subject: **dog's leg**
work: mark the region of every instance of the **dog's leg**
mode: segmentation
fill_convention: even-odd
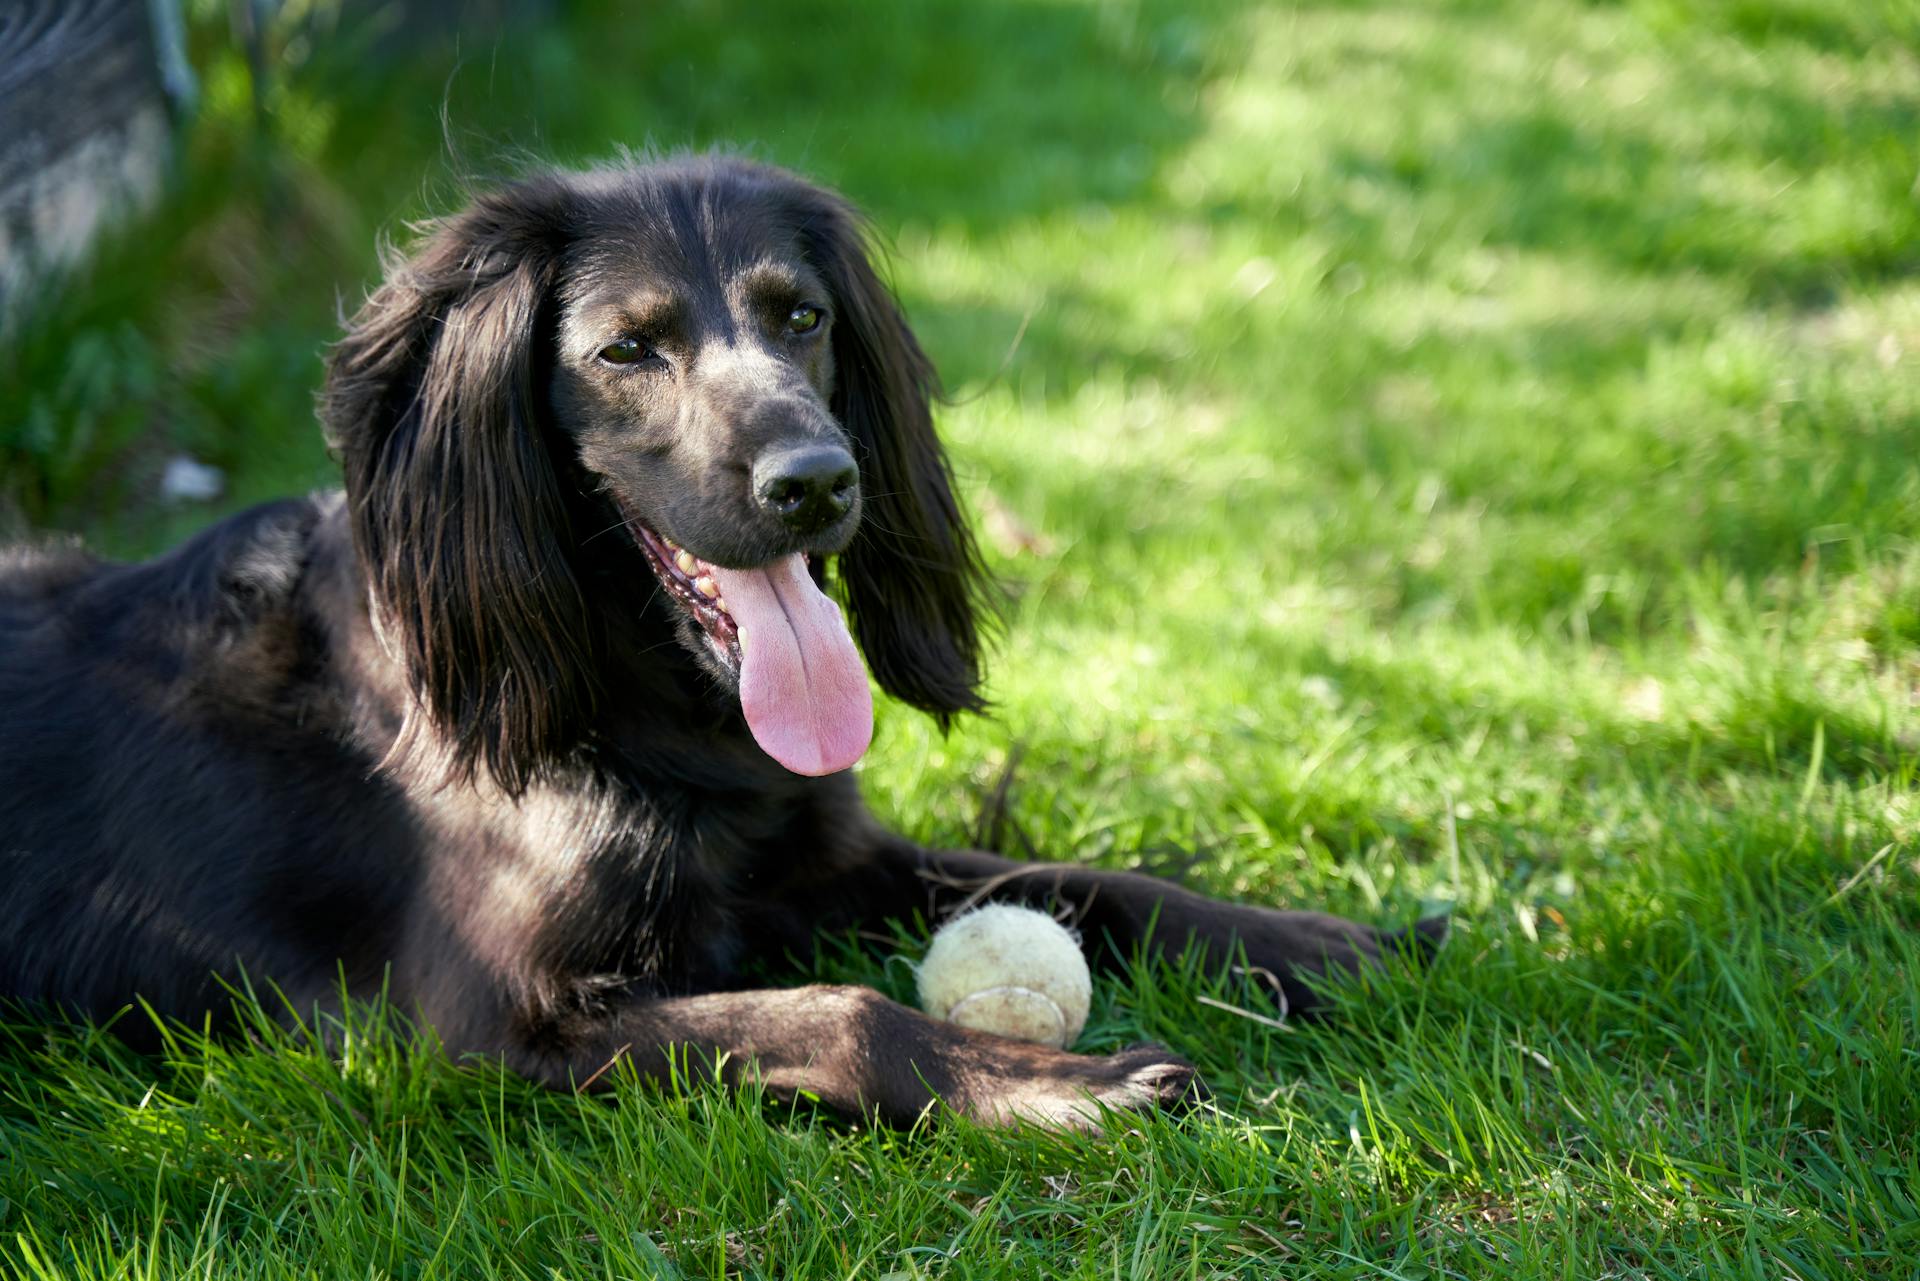
[[[1435,953],[1447,932],[1444,918],[1422,922],[1405,931],[1384,931],[1333,915],[1223,903],[1153,876],[1064,864],[1020,862],[980,851],[925,849],[891,836],[878,841],[865,856],[830,873],[799,879],[768,899],[786,905],[785,918],[825,929],[857,927],[920,914],[934,923],[976,902],[1010,902],[1063,913],[1080,932],[1090,962],[1111,968],[1144,946],[1174,955],[1191,945],[1217,965],[1239,964],[1243,949],[1249,975],[1267,987],[1283,1011],[1310,1013],[1322,1002],[1306,979],[1334,969],[1352,970],[1400,950],[1422,960]],[[761,936],[769,946],[804,955],[811,945],[801,938],[782,938],[772,928]]]
[[[1125,1112],[1181,1105],[1200,1090],[1191,1067],[1158,1046],[1139,1046],[1108,1056],[1077,1055],[995,1037],[931,1019],[859,986],[813,986],[801,988],[744,991],[645,1001],[596,1026],[550,1029],[538,1039],[541,1047],[508,1050],[507,1065],[557,1088],[594,1088],[606,1085],[623,1061],[649,1079],[664,1080],[676,1071],[738,1083],[757,1078],[776,1098],[813,1097],[842,1112],[875,1115],[892,1124],[908,1125],[937,1101],[983,1124],[1026,1122],[1072,1128],[1096,1126],[1102,1107]]]

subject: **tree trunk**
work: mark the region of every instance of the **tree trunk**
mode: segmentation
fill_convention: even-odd
[[[103,228],[121,212],[150,206],[160,193],[169,147],[169,118],[146,0],[7,0],[0,4],[0,320],[5,317],[33,277],[80,260]]]

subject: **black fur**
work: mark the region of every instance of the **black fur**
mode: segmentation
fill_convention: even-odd
[[[738,990],[742,968],[808,951],[816,931],[953,908],[979,894],[1075,910],[1097,961],[1149,940],[1198,944],[1223,965],[1241,947],[1293,1010],[1314,1005],[1313,973],[1375,958],[1393,937],[1333,917],[1220,904],[1147,877],[913,847],[870,820],[848,775],[803,779],[763,755],[743,722],[728,661],[657,586],[636,530],[644,526],[723,566],[750,567],[802,550],[838,578],[866,661],[885,690],[941,718],[979,707],[981,566],[929,416],[935,374],[866,256],[860,222],[842,199],[781,171],[731,158],[699,158],[531,179],[479,196],[396,258],[331,357],[321,411],[347,490],[243,512],[153,562],[109,566],[74,550],[13,551],[0,564],[0,995],[105,1020],[142,997],[164,1016],[196,1020],[224,1008],[220,980],[272,981],[300,1009],[383,984],[455,1051],[486,1053],[553,1085],[599,1080],[616,1057],[657,1074],[673,1046],[843,1107],[908,1120],[935,1097],[979,1119],[1086,1123],[1091,1099],[1117,1108],[1170,1104],[1194,1089],[1190,1068],[1154,1046],[1099,1059],[1015,1044],[936,1022],[854,987]],[[859,461],[859,499],[843,517],[800,538],[756,505],[744,479],[766,450],[843,446]]]

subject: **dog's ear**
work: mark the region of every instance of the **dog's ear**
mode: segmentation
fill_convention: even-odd
[[[511,796],[522,793],[542,766],[571,749],[595,702],[598,638],[568,558],[575,538],[544,419],[551,358],[551,301],[567,223],[565,188],[536,180],[476,198],[464,212],[434,224],[410,257],[388,256],[386,275],[330,353],[320,413],[330,442],[342,458],[355,544],[370,581],[377,627],[402,660],[413,697],[449,750],[452,777],[471,780],[480,766]]]
[[[861,475],[862,517],[854,541],[838,559],[856,636],[879,683],[893,696],[933,714],[944,728],[955,713],[984,707],[979,691],[983,623],[989,616],[985,566],[954,492],[951,469],[932,425],[931,402],[938,392],[937,377],[893,296],[870,264],[862,220],[833,194],[808,187],[801,230],[809,257],[833,293],[834,414],[853,438]]]

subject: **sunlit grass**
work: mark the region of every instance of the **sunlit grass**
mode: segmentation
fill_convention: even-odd
[[[0,405],[48,404],[123,442],[159,437],[234,469],[236,502],[330,482],[310,413],[320,345],[372,273],[374,231],[449,202],[439,109],[474,156],[516,143],[569,161],[605,157],[614,143],[739,143],[846,188],[892,241],[894,279],[953,393],[941,425],[1012,601],[991,684],[997,712],[943,739],[918,715],[886,705],[862,783],[886,820],[926,841],[970,840],[995,781],[1017,760],[1004,838],[1054,856],[1170,870],[1211,891],[1398,922],[1447,907],[1457,933],[1431,975],[1388,974],[1343,991],[1329,1023],[1279,1032],[1198,999],[1251,1000],[1175,967],[1100,985],[1088,1034],[1093,1049],[1154,1036],[1197,1060],[1217,1093],[1214,1111],[1103,1140],[1011,1137],[951,1126],[894,1136],[710,1091],[580,1102],[443,1060],[377,1013],[325,1044],[261,1027],[258,1044],[182,1041],[164,1062],[133,1059],[91,1034],[21,1026],[0,1062],[0,1263],[30,1276],[1907,1276],[1920,1244],[1920,477],[1920,213],[1920,15],[1898,3],[1240,5],[945,3],[813,11],[588,4],[564,22],[414,73],[313,64],[286,72],[264,161],[229,65],[160,231],[135,232],[0,371]],[[208,517],[143,503],[137,445],[59,454],[28,510],[126,553],[149,550]],[[814,971],[909,995],[904,965],[832,944]]]

